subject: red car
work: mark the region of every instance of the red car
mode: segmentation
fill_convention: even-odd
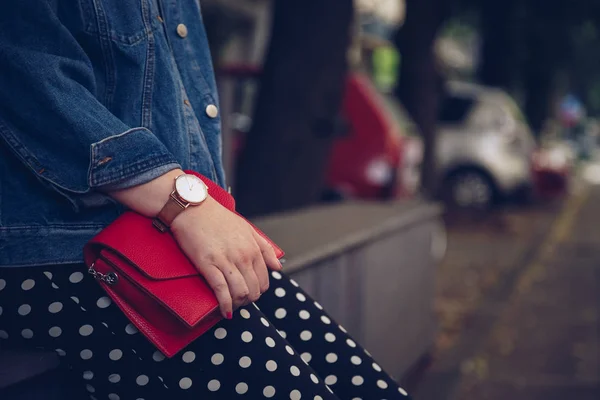
[[[402,126],[391,111],[382,96],[366,75],[359,72],[350,72],[347,77],[341,115],[347,128],[342,137],[337,138],[334,144],[326,175],[327,188],[323,194],[324,200],[337,200],[347,198],[378,200],[412,196],[418,190],[420,154],[419,144],[404,133]],[[245,102],[247,107],[235,106],[230,117],[234,135],[232,146],[235,157],[243,145],[244,137],[250,126],[250,101]],[[236,84],[246,85],[255,82],[261,70],[252,66],[233,65],[220,69],[220,77],[229,79],[234,78]],[[238,99],[234,99],[233,103],[244,103]],[[241,90],[233,86],[232,90]]]

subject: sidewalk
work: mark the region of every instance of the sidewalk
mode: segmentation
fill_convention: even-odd
[[[440,271],[436,308],[440,317],[440,331],[433,363],[414,392],[416,400],[542,400],[562,399],[585,400],[600,400],[600,206],[600,188],[595,187],[586,195],[575,195],[564,206],[536,211],[529,215],[510,214],[506,223],[498,228],[488,222],[474,231],[450,229],[449,254]]]

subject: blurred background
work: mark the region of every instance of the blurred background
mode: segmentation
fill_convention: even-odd
[[[600,399],[600,211],[596,205],[600,200],[600,1],[532,0],[479,1],[475,0],[205,0],[201,1],[219,85],[226,170],[241,212],[252,219],[287,250],[286,271],[331,311],[418,400],[507,399]]]

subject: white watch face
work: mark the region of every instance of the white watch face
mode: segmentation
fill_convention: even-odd
[[[185,201],[194,204],[198,204],[205,200],[208,194],[206,186],[202,180],[194,175],[188,174],[178,176],[175,182],[175,188],[179,196]]]

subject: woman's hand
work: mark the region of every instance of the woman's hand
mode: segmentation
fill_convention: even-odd
[[[263,238],[242,218],[226,209],[209,196],[201,205],[189,207],[175,218],[171,227],[173,234],[180,246],[214,291],[219,302],[221,311],[224,317],[230,319],[233,311],[241,306],[257,300],[269,288],[269,277],[267,269],[280,270],[281,266],[271,245]]]
[[[189,207],[175,218],[171,227],[172,232],[179,245],[198,270],[204,277],[215,293],[219,302],[222,315],[226,318],[231,318],[233,311],[243,305],[257,300],[269,287],[269,278],[267,269],[280,270],[281,266],[272,247],[242,218],[226,209],[210,196],[200,205]],[[145,184],[130,188],[108,193],[115,199],[138,213],[151,217],[155,217],[166,203],[173,188],[175,178],[184,172],[178,169],[169,172]]]

